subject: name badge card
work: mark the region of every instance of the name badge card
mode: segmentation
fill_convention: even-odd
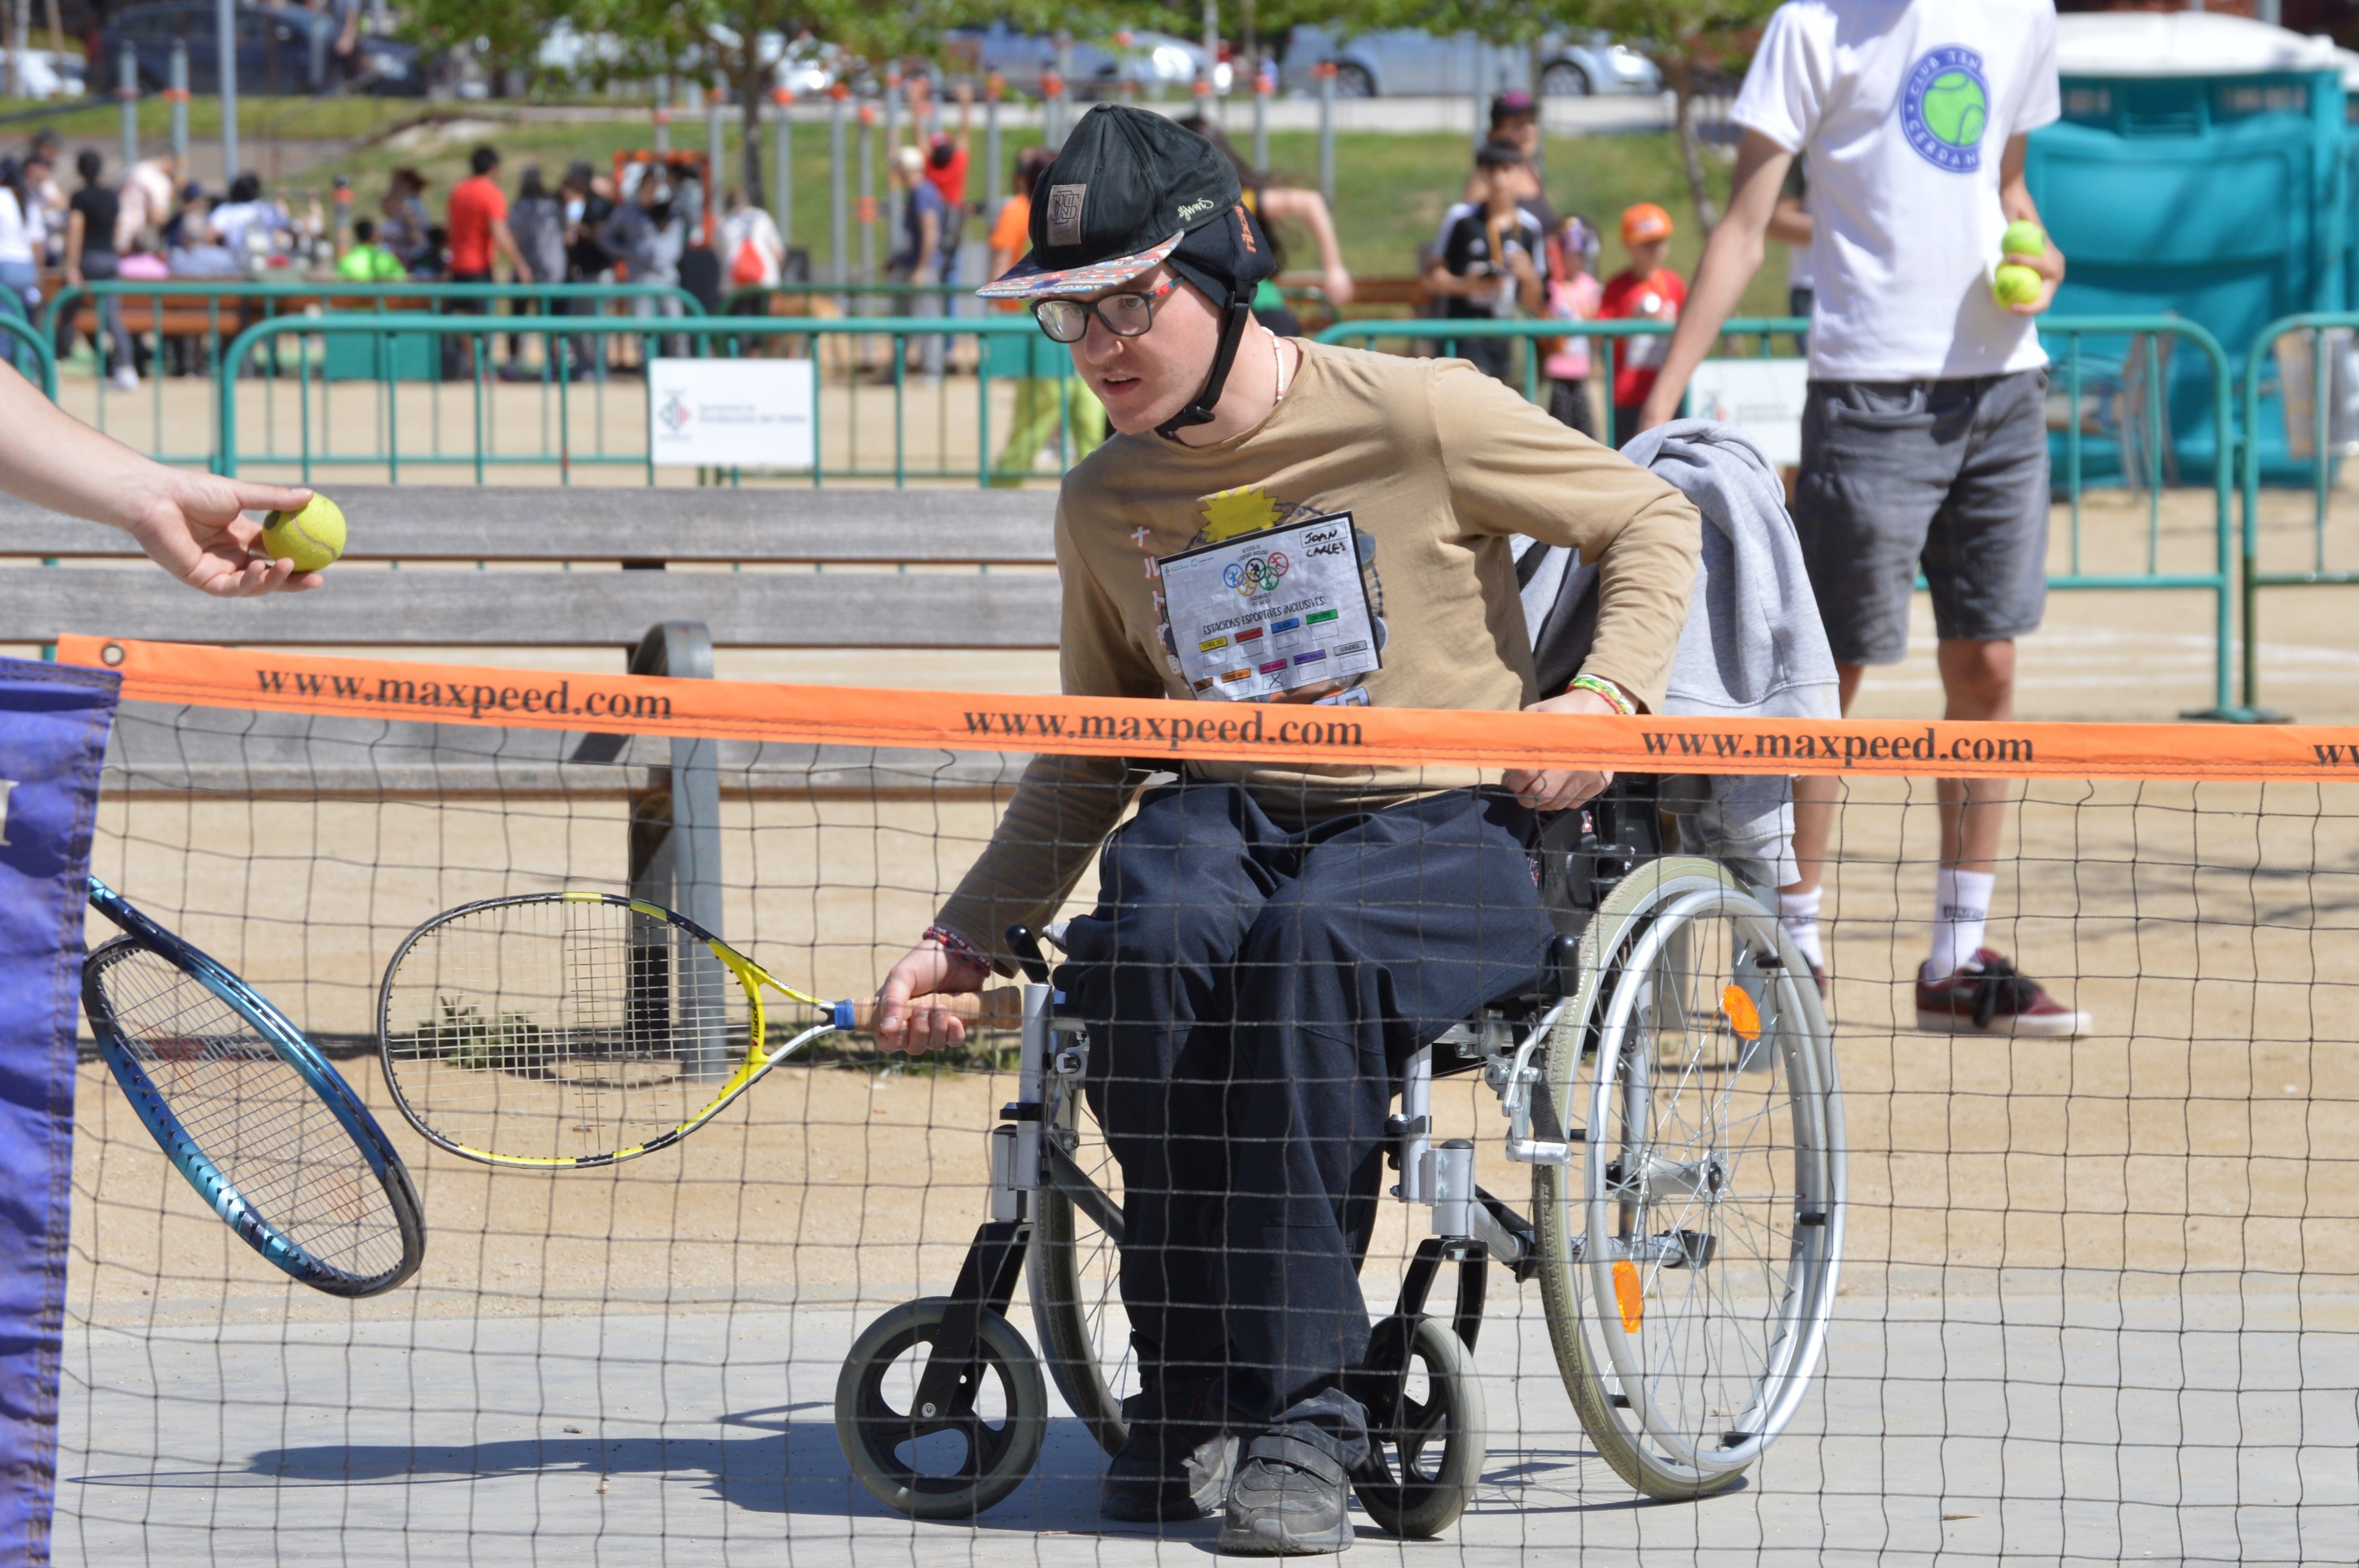
[[[1338,513],[1258,532],[1159,559],[1158,570],[1178,657],[1196,696],[1245,700],[1266,698],[1300,687],[1356,676],[1381,667],[1350,513]]]

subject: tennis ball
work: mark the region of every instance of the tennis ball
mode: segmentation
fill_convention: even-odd
[[[2037,257],[2046,254],[2047,243],[2043,230],[2038,223],[2026,220],[2011,222],[2006,229],[2001,240],[2000,251],[2002,255],[2024,255]]]
[[[1998,267],[1994,275],[1993,296],[2003,308],[2035,301],[2038,297],[2045,281],[2034,268],[2017,264],[2007,264]]]
[[[1935,137],[1953,147],[1967,147],[1978,145],[1986,124],[1987,103],[1983,88],[1970,74],[1952,70],[1937,77],[1927,88],[1921,98],[1921,113],[1926,126]]]
[[[266,517],[262,539],[266,552],[275,559],[289,559],[298,573],[320,570],[338,559],[346,546],[347,533],[345,519],[339,507],[326,496],[315,492],[304,506],[293,513],[274,509]]]

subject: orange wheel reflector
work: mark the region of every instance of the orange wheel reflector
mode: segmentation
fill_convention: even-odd
[[[1722,1000],[1723,1011],[1735,1033],[1747,1042],[1757,1040],[1761,1032],[1761,1022],[1757,1008],[1750,994],[1734,983],[1724,988]]]
[[[1638,1271],[1631,1260],[1616,1260],[1612,1269],[1619,1314],[1626,1334],[1636,1335],[1642,1325],[1644,1308],[1644,1287]]]

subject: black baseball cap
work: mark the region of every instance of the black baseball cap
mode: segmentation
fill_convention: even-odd
[[[977,291],[988,298],[1022,298],[1094,293],[1117,287],[1166,262],[1218,304],[1251,288],[1274,270],[1268,242],[1246,210],[1234,166],[1212,142],[1160,114],[1124,105],[1101,105],[1082,117],[1035,188],[1030,213],[1028,254],[1009,273]]]

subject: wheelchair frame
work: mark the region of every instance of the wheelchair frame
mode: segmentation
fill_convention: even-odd
[[[1470,1501],[1484,1454],[1482,1390],[1471,1371],[1493,1261],[1520,1282],[1540,1277],[1550,1338],[1578,1414],[1602,1454],[1638,1490],[1658,1498],[1699,1498],[1734,1483],[1789,1422],[1815,1370],[1836,1288],[1844,1207],[1841,1105],[1829,1032],[1805,963],[1765,901],[1711,860],[1658,854],[1654,800],[1628,784],[1566,815],[1541,844],[1544,899],[1560,926],[1542,989],[1452,1028],[1404,1065],[1398,1113],[1386,1125],[1397,1197],[1432,1211],[1391,1312],[1374,1325],[1369,1355],[1345,1386],[1368,1410],[1375,1463],[1353,1483],[1364,1509],[1389,1534],[1427,1537],[1449,1526]],[[1063,1011],[1038,942],[1019,926],[1007,934],[1026,974],[1017,1094],[990,1134],[990,1206],[949,1295],[908,1303],[869,1325],[848,1356],[838,1385],[837,1433],[855,1473],[886,1504],[919,1518],[969,1518],[1013,1492],[1035,1462],[1048,1418],[1040,1361],[1005,1316],[1030,1257],[1036,1321],[1059,1389],[1108,1453],[1124,1439],[1121,1410],[1076,1303],[1045,1300],[1050,1257],[1083,1218],[1118,1247],[1122,1210],[1078,1162],[1088,1044],[1081,1020]],[[1681,1227],[1650,1232],[1644,1218],[1658,1194],[1683,1195],[1716,1213],[1745,1155],[1718,1146],[1683,1161],[1657,1148],[1660,987],[1702,919],[1725,918],[1736,934],[1714,1035],[1734,1041],[1730,1076],[1784,1067],[1795,1164],[1788,1279],[1761,1346],[1756,1392],[1717,1434],[1660,1410],[1644,1350],[1644,1276],[1681,1270],[1697,1281],[1726,1268],[1715,1233]],[[1472,1141],[1436,1138],[1430,1103],[1437,1052],[1482,1072],[1507,1120],[1506,1158],[1534,1168],[1536,1223],[1477,1184]],[[896,1458],[900,1447],[950,1429],[965,1434],[966,1461],[954,1474],[929,1476]],[[884,1399],[879,1367],[924,1339],[932,1348],[905,1412]],[[1447,1322],[1427,1312],[1433,1287],[1446,1264],[1458,1270]],[[1583,1063],[1595,1063],[1589,1117],[1578,1126],[1569,1117]],[[998,1427],[974,1412],[994,1380],[1006,1412]],[[1423,1363],[1426,1398],[1410,1398],[1410,1373]]]

